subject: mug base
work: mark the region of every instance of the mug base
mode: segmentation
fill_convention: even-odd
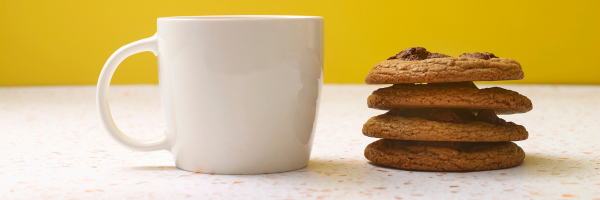
[[[197,170],[189,169],[178,166],[176,166],[178,169],[190,172],[205,174],[227,175],[252,175],[263,174],[282,173],[289,172],[299,170],[304,168],[308,166],[309,165],[303,165],[305,166],[285,169],[274,170],[256,171],[240,171],[236,172],[230,171],[232,172],[224,171],[209,171]]]

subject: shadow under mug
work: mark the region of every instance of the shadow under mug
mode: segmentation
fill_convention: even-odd
[[[97,86],[97,105],[103,127],[117,142],[133,150],[142,151],[169,150],[172,154],[177,167],[188,171],[221,174],[250,174],[284,172],[305,167],[308,163],[315,131],[323,76],[323,18],[310,16],[192,16],[158,18],[157,32],[154,36],[131,43],[120,48],[108,59],[101,72]],[[158,57],[161,100],[166,122],[165,134],[153,139],[143,140],[130,137],[122,133],[115,124],[110,113],[107,97],[111,78],[119,64],[128,56],[145,51],[151,51]]]

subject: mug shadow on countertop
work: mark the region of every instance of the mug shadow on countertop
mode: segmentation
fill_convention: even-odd
[[[179,169],[175,166],[134,166],[132,167],[124,167],[123,170],[142,171],[184,171]]]
[[[315,158],[310,160],[307,167],[292,171],[268,174],[244,175],[223,175],[226,176],[241,176],[246,178],[259,177],[268,177],[275,178],[280,176],[285,177],[292,175],[296,176],[297,181],[320,182],[339,182],[339,180],[351,180],[354,182],[363,182],[373,173],[391,173],[395,174],[400,173],[404,176],[408,176],[413,173],[418,174],[446,174],[452,176],[463,176],[461,174],[469,174],[481,177],[490,177],[494,178],[506,175],[531,179],[555,177],[579,175],[587,173],[595,173],[594,167],[595,161],[593,157],[589,159],[578,159],[572,158],[566,159],[552,155],[531,154],[526,156],[522,164],[515,167],[504,169],[483,171],[465,172],[435,172],[398,169],[369,161],[360,160],[328,159]],[[174,166],[134,166],[132,167],[125,167],[121,170],[143,172],[158,171],[190,174],[194,173],[181,170]],[[213,174],[203,174],[206,175],[215,175]],[[195,173],[200,175],[201,173]]]

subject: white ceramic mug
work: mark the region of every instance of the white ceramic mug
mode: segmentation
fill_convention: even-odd
[[[99,77],[97,88],[97,106],[104,129],[118,142],[131,149],[141,151],[168,150],[172,152],[177,167],[184,170],[205,173],[228,174],[250,174],[283,172],[305,167],[309,160],[316,124],[323,73],[323,18],[307,16],[194,16],[190,17],[167,17],[158,19],[157,35],[121,47],[108,59]],[[123,134],[114,123],[110,113],[107,99],[110,80],[118,65],[128,56],[142,51],[152,51],[159,59],[159,81],[162,105],[166,119],[166,131],[162,136],[147,140],[136,139]]]

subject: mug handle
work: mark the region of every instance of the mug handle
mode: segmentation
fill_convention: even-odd
[[[101,121],[104,128],[109,135],[119,143],[130,149],[140,151],[170,150],[170,146],[167,137],[166,132],[160,136],[152,139],[138,139],[130,137],[121,132],[115,124],[111,115],[108,100],[108,92],[111,79],[116,69],[120,63],[128,57],[139,52],[150,51],[157,55],[158,51],[158,40],[156,34],[154,36],[133,42],[120,48],[109,57],[102,70],[97,85],[96,102]]]

